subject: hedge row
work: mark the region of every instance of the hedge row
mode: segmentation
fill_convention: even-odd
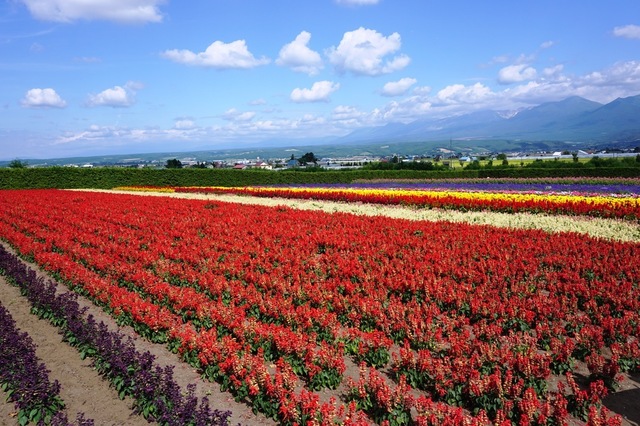
[[[278,171],[215,169],[144,169],[122,168],[94,168],[90,169],[53,167],[51,168],[0,169],[0,189],[55,188],[65,189],[80,188],[108,189],[119,186],[239,186],[282,184],[301,184],[350,183],[357,180],[389,179],[496,178],[593,177],[640,177],[640,168],[579,168],[573,169],[539,168],[503,168],[472,170],[432,171],[398,170],[360,170],[338,171]]]

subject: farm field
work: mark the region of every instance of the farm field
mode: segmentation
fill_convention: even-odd
[[[364,199],[353,199],[357,209],[377,212],[374,216],[340,212],[334,203],[327,212],[282,206],[263,206],[207,199],[177,198],[177,193],[148,198],[130,194],[45,190],[4,191],[0,206],[0,236],[24,255],[107,310],[122,324],[130,325],[142,336],[175,352],[208,379],[222,384],[223,389],[261,413],[284,424],[313,423],[470,424],[631,424],[639,418],[623,420],[607,409],[607,394],[639,396],[631,386],[640,366],[640,305],[637,206],[630,195],[594,198],[614,200],[596,215],[551,210],[546,214],[471,211],[474,217],[503,215],[532,224],[540,219],[581,223],[598,231],[548,232],[532,226],[500,227],[451,221],[454,211],[424,210],[441,218],[390,218],[381,214],[387,210],[421,212],[415,209],[363,205]],[[294,200],[295,207],[323,202]]]

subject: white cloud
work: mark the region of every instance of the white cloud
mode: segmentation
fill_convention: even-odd
[[[339,72],[345,72],[349,71],[355,74],[372,76],[389,73],[403,69],[410,63],[410,58],[403,54],[384,60],[384,58],[398,51],[401,46],[401,38],[398,33],[394,33],[387,37],[373,30],[361,27],[357,30],[345,33],[338,47],[332,47],[326,51],[329,59]]]
[[[422,86],[415,88],[413,91],[414,94],[418,96],[426,96],[431,93],[432,89],[431,87],[427,86]]]
[[[50,88],[46,88],[42,89],[38,88],[34,88],[27,91],[21,105],[25,107],[34,108],[62,108],[66,107],[66,102],[58,95],[54,89]]]
[[[181,130],[186,130],[193,129],[197,126],[193,120],[185,118],[186,119],[179,119],[175,121],[174,125],[174,129]]]
[[[360,119],[366,115],[365,113],[352,106],[341,105],[333,109],[332,115],[332,119],[340,121],[351,121]]]
[[[113,128],[109,127],[94,125],[89,126],[86,130],[74,133],[73,132],[69,132],[62,136],[58,138],[55,144],[66,144],[83,140],[91,140],[100,139],[117,136],[121,136],[119,132]]]
[[[129,82],[124,86],[115,86],[112,88],[106,89],[96,95],[90,95],[87,105],[90,106],[129,107],[135,103],[135,93],[142,88],[142,84],[137,82]]]
[[[26,6],[34,17],[41,20],[67,23],[79,20],[103,20],[124,23],[162,22],[162,17],[158,6],[167,0],[21,0]]]
[[[98,94],[96,95],[90,95],[88,103],[89,106],[100,106],[123,107],[129,107],[133,102],[124,88],[120,86],[115,86],[112,88],[106,89]]]
[[[548,67],[543,70],[542,74],[547,78],[556,78],[561,75],[562,72],[564,68],[564,66],[560,64],[552,67]]]
[[[509,61],[509,56],[505,55],[500,55],[492,58],[489,64],[505,63]]]
[[[310,40],[311,36],[310,32],[302,31],[292,42],[287,44],[280,50],[278,59],[276,60],[276,64],[292,68],[294,71],[314,75],[318,73],[323,67],[323,63],[319,53],[308,48],[307,46]]]
[[[432,103],[425,97],[416,95],[399,101],[394,101],[390,102],[381,109],[374,109],[363,123],[370,125],[383,125],[389,122],[409,122],[420,118],[424,118],[426,114],[433,113]]]
[[[546,49],[550,48],[555,45],[555,42],[553,41],[544,41],[540,46],[541,49]]]
[[[255,117],[256,113],[251,111],[242,112],[235,109],[236,108],[231,108],[225,112],[222,116],[225,120],[235,122],[244,122],[251,121]]]
[[[367,5],[373,5],[377,4],[381,0],[336,0],[336,3],[339,4],[354,6]]]
[[[460,84],[456,84],[448,86],[438,92],[436,96],[437,101],[443,104],[469,104],[486,102],[491,97],[494,95],[490,88],[480,83],[476,83],[471,86],[467,86]]]
[[[618,37],[622,37],[632,39],[640,39],[640,25],[625,25],[627,26],[615,27],[613,31],[613,34]]]
[[[537,74],[536,69],[525,64],[517,64],[504,67],[499,71],[498,78],[498,82],[501,84],[508,84],[530,80],[535,79]]]
[[[499,94],[503,104],[518,102],[532,105],[544,102],[555,101],[571,96],[580,96],[602,103],[607,103],[619,97],[625,97],[640,94],[640,61],[619,62],[608,68],[580,76],[566,76],[554,67],[550,78],[541,79],[512,87]]]
[[[170,142],[172,144],[166,146],[174,146],[176,140],[180,140],[186,143],[196,141],[201,141],[212,136],[208,133],[209,129],[202,128],[194,125],[188,128],[181,128],[174,124],[173,128],[166,129],[158,128],[131,128],[115,126],[102,126],[93,124],[84,130],[66,132],[56,138],[55,145],[73,144],[86,147],[100,147],[104,149],[113,150],[114,147],[124,147],[131,148],[135,146],[143,146],[140,144],[146,144],[146,148],[154,149],[152,148],[160,143]],[[136,151],[141,148],[135,148]]]
[[[607,87],[624,87],[631,91],[640,91],[640,61],[628,61],[614,64],[613,66],[605,70],[591,73],[584,77],[581,82],[590,86]]]
[[[331,93],[335,92],[340,87],[339,83],[335,83],[330,81],[320,81],[314,83],[311,89],[303,89],[297,88],[292,91],[290,98],[293,102],[299,103],[306,102],[327,102]]]
[[[164,57],[175,62],[193,66],[209,67],[219,69],[245,69],[252,68],[269,63],[269,59],[265,58],[257,59],[248,50],[245,40],[238,40],[230,43],[225,43],[221,41],[216,41],[209,46],[204,52],[196,53],[189,50],[180,50],[176,49],[164,51],[161,55]]]
[[[418,81],[413,78],[403,78],[398,81],[393,82],[389,82],[384,85],[381,93],[384,96],[397,96],[405,94],[409,89],[413,85]]]

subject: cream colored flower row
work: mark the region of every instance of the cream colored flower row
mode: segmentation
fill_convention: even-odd
[[[223,194],[211,194],[125,191],[110,191],[112,192],[194,199],[204,199],[270,206],[279,206],[284,205],[294,208],[310,210],[319,210],[327,212],[344,212],[362,215],[374,216],[378,215],[413,220],[442,221],[488,225],[507,228],[532,229],[540,229],[550,232],[574,232],[601,238],[623,241],[640,242],[640,225],[615,219],[521,213],[471,212],[463,212],[451,210],[428,209],[370,204],[358,204],[311,200],[301,200],[242,196]]]
[[[594,205],[605,205],[615,209],[620,206],[640,206],[640,199],[633,197],[590,196],[566,194],[546,194],[511,192],[493,192],[442,190],[398,189],[381,189],[343,188],[304,187],[300,188],[294,187],[279,188],[265,187],[247,187],[250,192],[270,194],[275,191],[282,191],[294,193],[313,194],[351,194],[367,196],[396,197],[415,197],[426,196],[437,199],[446,199],[452,197],[462,200],[476,200],[522,202],[547,202],[561,204],[586,201]],[[222,190],[226,190],[230,188],[218,187]]]

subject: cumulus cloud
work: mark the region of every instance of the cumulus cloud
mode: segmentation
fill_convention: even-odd
[[[330,121],[335,128],[344,130],[345,129],[352,129],[364,126],[372,126],[386,124],[378,119],[378,109],[374,109],[373,111],[365,111],[361,110],[356,107],[347,105],[341,105],[333,109],[330,117]]]
[[[251,121],[255,117],[256,113],[251,111],[247,111],[243,112],[239,111],[234,108],[231,108],[225,112],[222,116],[225,120],[235,122],[244,122]]]
[[[162,15],[159,10],[159,6],[167,0],[21,0],[36,19],[67,23],[79,20],[103,20],[124,23],[135,23],[162,22]]]
[[[543,70],[542,75],[547,78],[556,78],[561,75],[562,71],[564,70],[564,66],[560,64],[552,67],[548,67]]]
[[[132,102],[126,90],[120,86],[115,86],[115,87],[107,89],[96,95],[91,95],[88,104],[91,106],[100,106],[123,107],[130,106]]]
[[[340,86],[339,83],[335,83],[330,81],[320,81],[314,83],[310,89],[305,88],[303,89],[297,88],[292,91],[290,98],[293,102],[299,103],[308,102],[328,102],[330,94],[338,90]]]
[[[517,64],[504,67],[499,71],[498,78],[498,82],[501,84],[508,84],[530,80],[536,78],[537,73],[535,68],[531,67],[526,64]]]
[[[640,39],[640,25],[625,25],[627,26],[614,27],[613,34],[618,37],[633,39]]]
[[[276,60],[276,64],[283,66],[289,67],[295,71],[313,75],[317,74],[323,67],[323,63],[319,53],[312,50],[307,46],[311,38],[311,34],[306,31],[302,31],[292,42],[287,44],[280,50],[278,59]]]
[[[626,87],[628,91],[640,90],[640,61],[628,61],[617,63],[607,69],[590,73],[583,78],[581,82],[592,86],[605,87]]]
[[[22,106],[30,108],[62,108],[66,107],[66,102],[58,95],[54,89],[50,88],[34,88],[27,91],[22,101]]]
[[[129,107],[135,103],[135,93],[142,88],[142,84],[135,82],[129,82],[124,86],[115,86],[112,88],[107,89],[95,95],[90,95],[87,105],[93,107],[98,106],[121,107]]]
[[[389,73],[403,69],[410,63],[410,59],[407,55],[401,54],[385,60],[386,57],[398,51],[401,46],[401,37],[397,32],[386,37],[374,30],[361,28],[345,33],[338,47],[332,47],[326,51],[330,61],[340,73],[349,71],[355,74],[374,76]]]
[[[237,40],[230,43],[225,43],[221,41],[216,41],[209,46],[204,52],[196,53],[184,49],[182,50],[174,49],[166,51],[160,54],[165,58],[175,62],[187,65],[221,69],[245,69],[252,68],[269,63],[269,59],[264,58],[256,59],[248,49],[245,40]]]
[[[366,115],[365,113],[352,106],[341,105],[334,108],[332,114],[333,120],[347,121],[359,119]]]
[[[409,89],[413,85],[418,81],[413,78],[403,78],[398,81],[393,82],[389,82],[384,85],[381,93],[384,96],[397,96],[405,94]]]
[[[373,5],[378,4],[380,0],[336,0],[336,3],[339,4],[352,6],[369,5]]]
[[[571,76],[563,75],[559,69],[552,68],[552,75],[535,81],[530,81],[525,84],[517,85],[499,93],[501,99],[504,104],[518,102],[530,105],[563,99],[569,96],[581,96],[598,102],[607,103],[619,97],[625,97],[635,95],[640,92],[640,61],[627,61],[617,63],[610,67],[580,76]]]
[[[432,88],[428,86],[422,86],[415,88],[413,91],[414,94],[418,96],[426,96],[431,93]]]
[[[456,84],[448,86],[438,92],[436,98],[440,103],[445,104],[464,103],[462,104],[480,103],[485,101],[490,97],[494,95],[490,88],[480,83],[476,83],[471,86],[467,86],[460,84]]]

